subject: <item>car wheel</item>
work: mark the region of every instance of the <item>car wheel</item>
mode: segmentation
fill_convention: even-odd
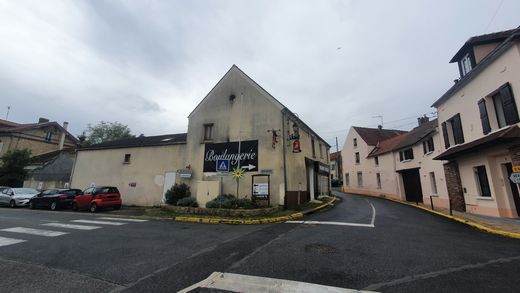
[[[115,211],[116,210],[119,210],[121,207],[121,205],[118,205],[113,207]]]
[[[16,204],[14,200],[11,200],[9,204],[10,209],[11,208],[15,208],[16,206]]]
[[[90,211],[91,213],[95,213],[96,212],[98,208],[96,203],[92,203],[90,206]]]
[[[29,202],[29,208],[31,209],[35,209],[35,205],[34,202],[30,201],[32,202]]]
[[[57,209],[57,203],[56,202],[52,202],[50,206],[50,208],[53,212],[54,211]]]
[[[72,206],[72,210],[74,211],[78,211],[78,207],[77,203],[73,203]]]

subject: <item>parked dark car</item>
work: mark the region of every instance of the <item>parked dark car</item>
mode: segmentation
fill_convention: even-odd
[[[75,197],[79,195],[83,194],[81,190],[77,189],[50,189],[42,192],[38,194],[29,201],[29,206],[31,209],[38,208],[48,208],[52,210],[56,210],[60,208],[70,208]]]
[[[331,187],[341,187],[343,182],[338,179],[332,179],[331,182]]]
[[[99,187],[91,187],[84,190],[82,195],[76,196],[72,204],[72,209],[75,210],[84,209],[88,209],[93,213],[97,211],[101,208],[109,207],[116,210],[121,208],[122,201],[120,193],[117,187],[109,186],[103,186]]]

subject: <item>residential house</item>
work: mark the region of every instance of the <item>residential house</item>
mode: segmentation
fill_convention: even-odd
[[[23,184],[24,187],[33,188],[39,190],[55,188],[68,188],[70,185],[70,179],[75,157],[76,150],[72,148],[67,148],[65,149],[53,151],[31,157],[30,163],[26,168],[28,171],[26,178]]]
[[[432,105],[437,109],[439,124],[442,130],[443,142],[440,146],[442,153],[435,158],[447,161],[444,168],[449,198],[454,209],[485,215],[504,217],[518,217],[520,213],[519,187],[508,179],[513,171],[514,166],[520,166],[520,123],[518,107],[520,103],[520,28],[501,32],[472,37],[463,45],[450,62],[459,64],[460,78]]]
[[[337,180],[338,182],[342,182],[343,180],[342,162],[341,159],[341,151],[336,151],[338,152],[330,153],[330,169],[331,179],[333,180]]]
[[[183,139],[174,139],[178,144],[166,146],[136,146],[137,140],[113,142],[110,146],[101,144],[79,149],[72,177],[72,185],[77,188],[93,185],[114,185],[120,188],[124,203],[140,205],[161,204],[168,182],[186,182],[190,187],[192,194],[201,206],[219,194],[236,194],[240,197],[255,198],[266,204],[266,198],[273,205],[294,206],[330,193],[329,145],[295,114],[237,67],[233,65],[188,116],[188,130]],[[225,169],[245,169],[245,174],[238,184],[234,178],[217,171],[217,167]],[[217,160],[229,160],[229,165],[216,166]],[[154,141],[167,139],[150,137]]]

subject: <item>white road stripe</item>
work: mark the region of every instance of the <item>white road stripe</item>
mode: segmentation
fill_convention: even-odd
[[[376,214],[376,210],[374,206],[371,202],[366,199],[369,204],[371,205],[372,209],[373,212],[371,221],[371,225],[374,226],[375,222]]]
[[[296,224],[300,224],[319,225],[333,225],[346,226],[363,227],[374,228],[375,226],[371,224],[354,223],[344,222],[324,221],[287,221],[284,223]]]
[[[54,237],[63,235],[68,234],[67,232],[63,232],[48,230],[43,230],[30,228],[18,227],[12,227],[14,228],[9,228],[0,230],[1,231],[11,232],[18,233],[35,235],[49,237]]]
[[[14,244],[24,242],[27,240],[16,239],[12,238],[0,237],[0,247]]]
[[[124,221],[131,222],[146,222],[149,220],[139,219],[127,218],[109,217],[99,217],[95,219],[106,220]]]
[[[74,220],[72,222],[82,223],[93,224],[106,225],[110,225],[117,226],[124,225],[127,223],[109,221],[105,221],[87,220]]]
[[[102,227],[96,226],[79,225],[60,223],[54,222],[50,222],[52,223],[40,224],[44,226],[49,226],[54,227],[71,229],[84,230],[92,230],[97,229]]]

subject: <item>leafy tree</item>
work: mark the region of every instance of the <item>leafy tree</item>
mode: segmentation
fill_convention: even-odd
[[[11,150],[5,153],[0,159],[1,164],[0,167],[0,185],[5,185],[15,187],[20,186],[24,179],[27,174],[27,171],[23,169],[28,165],[31,155],[31,151],[27,149],[19,149],[15,150]]]
[[[82,146],[86,146],[99,143],[121,139],[135,137],[131,132],[130,128],[126,125],[117,122],[102,121],[93,127],[90,123],[85,131],[80,135],[78,137]]]

